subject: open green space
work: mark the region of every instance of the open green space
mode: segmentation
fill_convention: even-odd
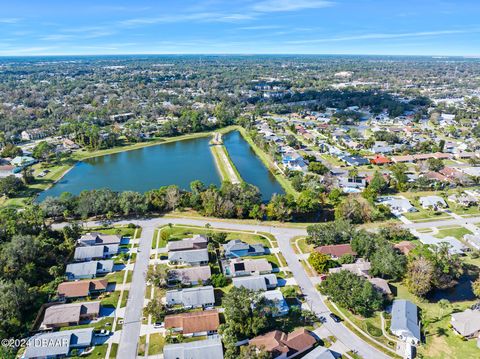
[[[165,344],[165,338],[162,334],[158,333],[154,333],[150,335],[149,342],[148,351],[148,355],[155,355],[159,354],[163,352],[163,348]]]
[[[473,233],[469,230],[463,227],[448,227],[444,226],[446,227],[438,227],[439,231],[435,236],[435,237],[439,238],[443,238],[451,236],[457,239],[462,240],[464,235],[468,234],[472,234]]]

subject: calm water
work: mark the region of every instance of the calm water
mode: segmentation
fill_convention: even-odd
[[[109,188],[115,191],[131,190],[141,192],[167,185],[175,184],[184,189],[189,189],[191,182],[198,179],[207,185],[212,184],[220,185],[221,180],[213,159],[209,146],[210,137],[173,142],[89,159],[75,165],[56,185],[39,195],[38,200],[42,200],[49,196],[57,196],[64,192],[77,194],[84,190],[103,188]],[[273,193],[283,193],[283,189],[258,158],[238,132],[234,132],[225,136],[225,143],[235,164],[244,180],[259,187],[264,199],[269,199]]]
[[[131,190],[141,192],[167,185],[175,184],[184,189],[189,189],[190,183],[195,180],[201,180],[205,185],[214,184],[219,185],[221,181],[214,162],[209,146],[210,137],[179,141],[98,157],[80,162],[54,186],[48,190],[41,193],[38,199],[40,201],[48,196],[57,196],[64,192],[77,194],[84,190],[103,188],[109,188],[115,191]]]
[[[231,132],[223,136],[223,140],[232,160],[240,174],[243,180],[258,187],[262,195],[264,200],[269,200],[274,193],[283,194],[284,190],[271,173],[264,165],[238,131]]]

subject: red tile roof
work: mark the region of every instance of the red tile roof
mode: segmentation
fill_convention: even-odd
[[[332,256],[339,258],[340,257],[344,255],[349,254],[356,255],[356,252],[353,251],[350,244],[340,244],[336,245],[332,245],[320,246],[315,248],[315,251]]]

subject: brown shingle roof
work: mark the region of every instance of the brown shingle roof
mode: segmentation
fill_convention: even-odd
[[[84,297],[89,295],[90,291],[97,291],[106,290],[108,283],[108,279],[99,279],[97,280],[90,280],[71,282],[65,282],[58,285],[57,292],[58,294],[67,298]]]
[[[399,250],[406,255],[408,255],[410,251],[414,249],[415,247],[415,246],[412,242],[406,241],[402,241],[394,245],[394,249],[395,248]]]
[[[219,315],[217,310],[210,310],[198,312],[183,313],[176,315],[169,315],[165,317],[165,328],[168,329],[180,328],[183,334],[196,333],[207,331],[216,331],[220,324],[219,319]]]
[[[349,254],[356,255],[356,252],[353,251],[350,244],[340,244],[336,245],[332,245],[320,246],[315,248],[315,251],[328,255],[333,256],[338,258],[344,255]]]
[[[260,336],[255,337],[249,341],[249,345],[254,346],[258,348],[262,348],[268,352],[272,353],[274,357],[284,353],[289,353],[288,355],[290,356],[298,352],[303,352],[311,347],[316,343],[316,339],[311,335],[309,331],[303,328],[299,328],[288,335],[278,330],[272,331]]]

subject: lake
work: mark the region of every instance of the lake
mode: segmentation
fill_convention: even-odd
[[[184,189],[189,189],[191,182],[198,179],[207,185],[211,184],[220,185],[221,179],[215,164],[214,159],[209,147],[210,136],[194,139],[171,142],[89,159],[77,163],[62,179],[49,189],[40,193],[37,200],[41,201],[48,196],[58,196],[65,191],[77,195],[83,190],[106,188],[116,191],[124,191],[129,190],[142,192],[168,185],[175,184]],[[259,187],[264,199],[269,199],[273,192],[283,193],[282,188],[253,152],[248,144],[238,133],[234,132],[224,137],[229,143],[228,149],[233,151],[231,156],[241,175],[244,180]]]
[[[262,161],[258,158],[253,150],[247,142],[246,142],[238,131],[234,131],[223,136],[223,141],[232,161],[235,165],[243,180],[258,187],[264,200],[269,200],[274,193],[280,194],[284,194],[284,189],[278,182],[273,175],[265,166]]]

